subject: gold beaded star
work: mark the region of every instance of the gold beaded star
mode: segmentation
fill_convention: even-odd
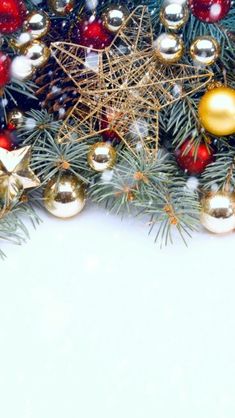
[[[211,79],[213,75],[208,69],[201,71],[194,66],[179,64],[167,66],[159,62],[154,50],[153,33],[150,16],[146,6],[139,6],[130,15],[109,47],[102,50],[94,49],[71,43],[63,42],[52,43],[51,48],[52,54],[67,76],[72,79],[77,88],[78,99],[75,105],[69,112],[64,121],[58,137],[58,142],[84,140],[110,130],[115,132],[125,143],[130,149],[135,150],[138,145],[148,150],[152,149],[152,143],[157,152],[159,136],[159,125],[158,121],[159,111],[165,107],[204,87]]]
[[[34,173],[29,167],[31,155],[31,146],[26,146],[16,150],[10,151],[0,148],[0,215],[6,210],[12,206],[20,197],[25,189],[38,186],[40,185],[40,181]]]

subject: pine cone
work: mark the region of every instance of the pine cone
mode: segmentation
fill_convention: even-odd
[[[42,108],[47,109],[49,113],[54,113],[58,119],[64,119],[70,110],[75,104],[78,98],[78,93],[76,87],[70,78],[66,76],[60,67],[56,64],[53,58],[48,61],[48,63],[36,74],[35,82],[39,88],[36,91],[36,95],[40,102]]]

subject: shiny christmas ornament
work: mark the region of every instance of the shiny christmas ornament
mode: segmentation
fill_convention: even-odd
[[[166,2],[165,2],[162,7],[160,11],[160,20],[163,25],[168,29],[173,30],[178,30],[184,26],[187,22],[189,17],[189,13],[187,5],[182,2],[183,3],[181,3],[176,0],[170,0]]]
[[[32,41],[32,38],[30,34],[25,32],[24,32],[20,34],[15,38],[12,37],[9,41],[9,44],[15,49],[19,49],[19,50],[27,44]]]
[[[49,0],[48,3],[50,9],[57,15],[65,16],[72,12],[74,8],[74,0]]]
[[[220,52],[220,48],[218,43],[217,40],[210,36],[200,36],[193,41],[190,48],[190,53],[191,57],[195,64],[204,65],[213,65],[219,56]]]
[[[35,71],[34,67],[33,67],[31,62],[30,59],[24,56],[17,56],[12,60],[11,71],[11,75],[18,80],[24,81],[30,79],[33,75]]]
[[[11,133],[6,130],[2,130],[4,131],[0,131],[0,148],[3,148],[9,151],[12,150],[13,146],[12,148]]]
[[[19,109],[15,108],[7,114],[7,117],[8,129],[13,130],[18,129],[22,127],[24,122],[24,117],[23,112]]]
[[[193,14],[200,20],[204,22],[210,23],[214,23],[217,22],[225,17],[229,11],[231,6],[231,0],[189,0],[189,5]]]
[[[129,13],[125,6],[122,5],[112,4],[107,7],[107,8],[102,14],[102,21],[104,26],[108,31],[113,33],[117,33],[127,18]]]
[[[83,208],[85,204],[85,190],[84,185],[76,176],[72,174],[65,173],[63,174],[55,175],[47,184],[43,194],[44,200],[44,205],[47,210],[53,215],[60,218],[69,218],[74,216],[78,214]]]
[[[105,170],[110,169],[114,166],[116,159],[116,151],[112,146],[112,145],[106,142],[99,142],[92,145],[88,153],[88,163],[90,167],[94,170],[98,172],[101,172]]]
[[[232,232],[235,228],[235,194],[230,192],[222,191],[208,193],[204,196],[201,202],[201,217],[200,215],[201,224],[209,231],[218,234]]]
[[[196,148],[192,143],[192,139],[188,139],[175,151],[176,159],[182,170],[187,170],[188,174],[197,175],[201,174],[204,170],[208,164],[212,163],[214,158],[213,151],[207,146],[203,143],[199,144]]]
[[[48,60],[50,56],[50,51],[49,49],[44,43],[39,40],[34,40],[34,41],[22,49],[22,53],[29,59],[33,67],[38,68],[42,67]]]
[[[235,90],[228,87],[222,86],[213,88],[205,93],[200,102],[198,111],[200,120],[202,125],[208,132],[217,136],[224,136],[231,135],[235,133]]]
[[[31,158],[31,146],[26,146],[16,150],[10,151],[0,148],[0,208],[1,210],[10,206],[16,202],[25,189],[36,187],[40,185],[40,181],[29,167]]]
[[[111,42],[113,38],[111,34],[106,30],[101,20],[86,21],[82,20],[76,25],[73,31],[73,35],[72,36],[76,43],[80,45],[93,48],[98,50],[103,49],[108,46]]]
[[[35,10],[33,11],[27,15],[24,25],[23,29],[30,34],[32,40],[33,39],[38,39],[44,36],[49,32],[50,26],[50,20],[48,16],[44,11],[39,10]]]
[[[6,54],[0,51],[0,89],[4,87],[7,83],[9,83],[11,77],[10,70],[11,65],[11,61],[10,57]]]
[[[170,64],[178,62],[181,58],[183,54],[184,49],[184,45],[182,39],[178,36],[174,34],[167,33],[163,33],[154,41],[154,45],[155,53],[158,59],[165,64]]]
[[[23,1],[21,0],[4,0],[0,2],[0,34],[10,34],[18,30],[22,27],[26,14],[26,7]]]

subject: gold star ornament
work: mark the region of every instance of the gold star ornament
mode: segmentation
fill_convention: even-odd
[[[11,151],[8,151],[0,147],[0,215],[11,208],[19,199],[25,189],[35,187],[40,185],[40,181],[38,178],[30,168],[29,166],[31,157],[31,146],[26,146],[19,149]]]
[[[159,137],[159,125],[158,120],[159,112],[176,101],[194,93],[206,85],[211,79],[213,74],[207,69],[201,70],[193,66],[182,64],[165,65],[160,61],[156,52],[150,14],[145,6],[139,6],[128,17],[110,46],[100,51],[72,43],[60,42],[52,43],[51,48],[52,54],[64,72],[74,83],[77,89],[78,100],[65,119],[58,137],[58,142],[86,140],[90,137],[112,130],[134,151],[138,146],[151,150],[157,150]]]

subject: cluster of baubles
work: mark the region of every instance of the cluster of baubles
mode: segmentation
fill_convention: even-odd
[[[164,0],[160,13],[160,20],[163,25],[169,32],[164,33],[159,36],[154,43],[154,47],[158,58],[165,64],[170,64],[178,62],[182,57],[184,50],[184,45],[181,37],[177,32],[188,22],[190,9],[195,13],[195,3],[197,7],[200,2],[194,1],[196,2],[191,1],[188,6],[187,1],[168,0]],[[201,66],[208,66],[214,64],[220,53],[219,43],[211,36],[201,36],[193,40],[189,52],[194,64]],[[210,0],[212,7],[214,2]]]
[[[85,184],[72,173],[63,171],[65,172],[56,174],[47,184],[43,192],[44,205],[48,212],[53,215],[60,218],[65,219],[75,216],[84,208],[86,197]],[[87,159],[91,169],[97,172],[103,172],[112,169],[116,160],[116,151],[110,143],[106,142],[98,142],[90,146]]]
[[[44,11],[38,10],[34,10],[27,14],[23,24],[22,33],[12,41],[12,46],[19,51],[20,56],[15,58],[15,64],[13,70],[13,75],[22,80],[26,80],[32,77],[35,71],[45,65],[50,56],[50,52],[48,46],[43,42],[42,38],[48,34],[50,27],[50,20],[48,16]]]

